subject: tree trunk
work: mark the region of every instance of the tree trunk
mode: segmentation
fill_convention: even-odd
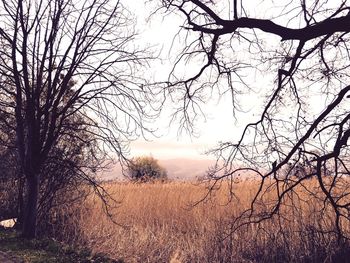
[[[17,220],[15,226],[16,229],[21,229],[23,228],[24,214],[24,192],[25,182],[25,178],[21,175],[18,180],[18,199],[17,216]]]
[[[27,182],[27,193],[25,197],[26,199],[25,205],[25,209],[23,221],[23,228],[22,233],[23,237],[30,239],[35,238],[36,236],[37,213],[38,204],[39,186],[39,177],[37,174],[33,173],[28,176],[26,176]]]

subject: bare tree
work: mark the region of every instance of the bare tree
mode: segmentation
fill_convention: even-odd
[[[101,0],[76,1],[72,0],[39,1],[35,0],[3,0],[0,5],[0,39],[2,46],[0,53],[0,89],[9,99],[7,105],[1,105],[2,110],[15,115],[16,145],[21,173],[25,176],[27,186],[23,227],[23,236],[30,238],[35,237],[38,206],[38,198],[41,181],[40,174],[47,159],[59,141],[60,137],[65,136],[64,131],[69,130],[71,138],[75,138],[77,143],[86,139],[78,132],[74,133],[74,127],[67,128],[75,116],[84,116],[84,125],[90,127],[86,130],[106,153],[114,151],[122,158],[129,140],[140,134],[140,130],[147,130],[143,121],[150,117],[147,107],[150,97],[140,78],[141,67],[148,60],[148,54],[134,44],[135,34],[130,16],[119,1]],[[77,125],[76,129],[84,127]]]
[[[46,159],[40,172],[40,180],[38,202],[38,209],[37,224],[40,228],[38,233],[43,234],[47,234],[50,223],[50,216],[62,206],[70,204],[77,201],[81,202],[83,198],[89,194],[90,190],[95,190],[107,207],[109,204],[110,198],[99,184],[96,174],[108,165],[105,154],[100,148],[97,139],[91,135],[91,128],[84,118],[85,117],[78,114],[73,114],[66,122],[56,143]],[[17,149],[16,143],[15,129],[5,125],[5,121],[0,121],[0,128],[2,144],[0,148],[1,169],[0,180],[0,185],[2,196],[1,216],[5,219],[17,217],[16,226],[18,228],[23,224],[23,215],[24,181],[23,174],[18,172],[18,164],[16,158]],[[16,124],[14,116],[6,115],[6,123]],[[93,186],[88,188],[81,186],[86,185]],[[3,102],[7,100],[3,97]]]
[[[344,226],[349,224],[350,203],[348,197],[350,193],[348,180],[343,179],[349,175],[349,149],[347,141],[350,135],[348,101],[350,87],[349,67],[350,8],[346,0],[334,1],[290,1],[280,4],[275,1],[261,1],[163,0],[160,10],[164,10],[169,13],[176,12],[182,15],[184,22],[179,35],[183,32],[185,47],[180,53],[168,80],[168,88],[173,99],[180,105],[175,114],[180,121],[181,127],[191,130],[193,121],[201,115],[205,105],[215,91],[222,96],[227,95],[231,96],[234,113],[240,110],[240,105],[247,103],[240,94],[257,94],[262,98],[263,106],[258,118],[245,126],[238,141],[234,142],[222,142],[212,151],[218,158],[217,166],[209,172],[215,186],[220,179],[228,178],[232,180],[244,170],[256,174],[262,181],[249,209],[236,220],[237,227],[249,223],[257,223],[276,215],[290,194],[308,178],[316,177],[323,201],[323,208],[319,212],[333,211],[335,216],[331,231],[344,235]],[[184,78],[177,74],[179,67],[183,67],[187,64],[191,67],[199,67],[197,72]],[[266,192],[275,193],[268,206],[261,210],[259,204],[267,198]],[[268,71],[275,75],[275,81],[266,86],[262,80]],[[307,165],[302,175],[294,176],[296,167]],[[253,81],[255,74],[261,74],[257,81]]]

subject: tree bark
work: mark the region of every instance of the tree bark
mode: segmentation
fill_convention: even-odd
[[[25,179],[22,174],[19,176],[18,183],[18,199],[17,216],[17,220],[15,226],[17,229],[21,229],[23,228],[24,214],[24,195]]]
[[[39,178],[38,174],[32,173],[30,171],[28,176],[26,176],[27,182],[27,188],[26,201],[23,225],[22,235],[26,238],[31,239],[36,237],[37,214],[38,201],[39,189]]]

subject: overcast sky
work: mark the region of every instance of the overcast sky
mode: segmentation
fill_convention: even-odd
[[[187,158],[194,159],[212,158],[213,157],[203,155],[206,151],[214,146],[220,141],[237,141],[245,124],[257,118],[257,114],[261,108],[257,100],[258,94],[251,94],[246,96],[246,102],[242,109],[245,113],[236,112],[236,118],[233,117],[232,109],[232,105],[228,97],[223,98],[219,101],[215,99],[205,106],[206,118],[199,121],[196,126],[197,136],[190,136],[185,133],[178,135],[178,127],[175,122],[169,126],[170,114],[172,105],[166,105],[167,108],[154,124],[154,128],[158,129],[159,138],[149,138],[149,141],[142,139],[132,142],[130,150],[131,156],[146,155],[151,155],[159,159]],[[181,39],[175,39],[175,44],[173,41],[175,35],[178,31],[184,19],[176,14],[165,16],[159,13],[148,19],[149,14],[154,10],[154,4],[144,4],[145,0],[124,1],[129,10],[134,13],[137,20],[137,28],[140,33],[140,38],[142,43],[149,43],[157,52],[161,50],[161,56],[164,61],[156,63],[156,70],[150,69],[158,80],[165,80],[171,67],[178,49],[181,45]],[[267,83],[273,79],[259,80],[261,85],[262,82]]]
[[[202,154],[221,141],[237,142],[245,125],[249,122],[256,121],[261,113],[264,100],[260,94],[268,94],[269,87],[273,87],[277,72],[272,70],[270,75],[268,71],[257,73],[251,69],[245,73],[249,78],[250,83],[256,92],[260,89],[264,93],[246,94],[240,97],[242,112],[236,112],[236,119],[232,113],[232,104],[229,97],[224,97],[219,101],[215,98],[205,105],[206,120],[200,119],[196,126],[197,136],[190,136],[185,133],[178,135],[178,127],[176,123],[169,125],[171,109],[174,105],[166,105],[163,113],[153,125],[158,131],[159,138],[150,138],[150,142],[140,139],[131,143],[131,156],[152,155],[159,159],[185,158],[198,159],[209,158]],[[166,80],[175,58],[184,40],[180,38],[174,38],[183,22],[183,17],[177,14],[163,15],[160,11],[147,20],[154,9],[157,1],[146,4],[144,0],[135,0],[133,1],[125,1],[126,6],[137,17],[137,29],[140,33],[139,40],[141,44],[149,43],[157,53],[160,52],[160,57],[164,60],[154,63],[148,73],[158,80]],[[252,17],[269,18],[275,14],[280,14],[281,8],[276,2],[266,1],[245,1],[246,12]],[[280,38],[269,34],[264,34],[258,38],[268,40],[268,45],[271,50],[280,46]],[[276,15],[273,20],[280,24],[287,24],[291,27],[298,27],[303,26],[299,20],[286,22]],[[247,53],[237,51],[234,55],[241,56],[246,63],[252,62],[245,57]],[[225,7],[222,13],[228,17],[230,13],[230,7]],[[315,112],[323,108],[317,99]],[[294,16],[292,6],[289,6],[291,10],[287,15]],[[186,70],[192,70],[189,66]],[[286,4],[281,2],[282,6]]]

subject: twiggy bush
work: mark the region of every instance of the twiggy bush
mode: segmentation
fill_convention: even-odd
[[[144,156],[140,157],[136,157],[132,159],[128,167],[127,171],[128,175],[131,180],[140,182],[153,181],[157,180],[158,181],[163,181],[167,179],[167,174],[166,170],[162,166],[158,164],[158,160],[157,160],[151,156]]]

